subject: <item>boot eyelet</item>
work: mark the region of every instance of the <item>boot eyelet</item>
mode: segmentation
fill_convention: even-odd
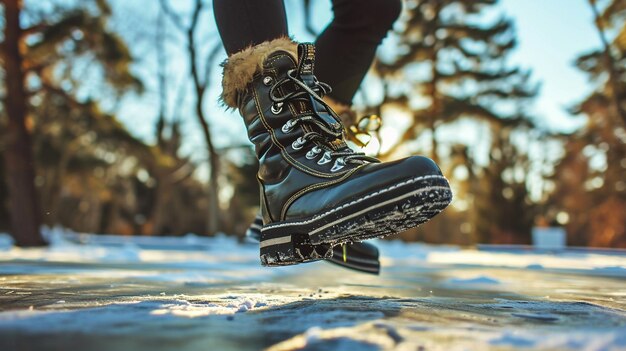
[[[318,146],[315,146],[309,151],[308,151],[306,155],[305,155],[307,159],[311,160],[318,156],[317,155],[322,151]]]
[[[319,165],[323,165],[330,162],[331,160],[330,152],[329,151],[325,151],[321,159],[316,163]]]
[[[340,158],[337,159],[334,164],[330,171],[333,172],[335,172],[343,168],[346,164],[344,159],[340,157]]]
[[[265,76],[263,79],[263,84],[267,86],[271,85],[272,81],[273,83],[273,78],[270,76]]]
[[[281,131],[286,134],[291,132],[292,131],[295,124],[296,123],[292,120],[289,120],[282,126]]]
[[[282,110],[283,103],[281,102],[274,105],[274,103],[271,107],[271,112],[274,114],[279,114]]]
[[[302,149],[302,148],[306,142],[306,140],[301,137],[297,138],[292,144],[292,148],[295,150],[299,150]]]

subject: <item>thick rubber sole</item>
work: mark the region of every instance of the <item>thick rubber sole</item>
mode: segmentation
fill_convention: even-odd
[[[299,261],[297,251],[303,248],[304,244],[313,246],[327,244],[329,248],[346,243],[352,243],[374,238],[380,238],[401,232],[424,223],[445,209],[452,201],[452,193],[445,177],[438,175],[430,175],[413,178],[378,191],[306,219],[291,220],[272,223],[262,227],[260,244],[262,264],[268,266],[296,264],[305,261]]]
[[[326,258],[327,262],[346,268],[365,273],[376,275],[380,273],[379,251],[375,246],[365,243],[355,243],[351,245],[345,245],[345,253],[343,245],[332,247],[332,254],[330,258]],[[262,219],[259,214],[255,219],[246,232],[246,238],[251,241],[259,243],[261,235],[261,230],[263,226]],[[289,262],[299,263],[312,262],[317,260],[317,258],[311,257],[305,257],[304,254],[310,253],[317,257],[320,256],[319,249],[297,247],[299,254]],[[293,248],[285,247],[288,253],[290,249],[296,252]],[[321,252],[327,253],[327,249],[322,248]],[[278,262],[275,258],[271,261]],[[305,245],[300,242],[300,246]]]
[[[329,259],[333,257],[333,249],[331,245],[324,244],[318,245],[312,245],[307,234],[293,234],[279,240],[275,240],[269,239],[265,241],[261,240],[260,249],[260,257],[262,266],[284,266],[317,261],[324,259]],[[263,238],[263,234],[260,236]]]

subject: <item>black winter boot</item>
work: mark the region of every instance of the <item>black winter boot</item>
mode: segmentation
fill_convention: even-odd
[[[230,107],[238,108],[244,120],[249,138],[254,145],[260,166],[257,176],[261,190],[261,209],[264,225],[261,232],[260,253],[262,265],[271,266],[292,264],[320,258],[315,255],[331,257],[333,246],[397,233],[425,222],[440,212],[450,203],[452,196],[448,183],[435,163],[428,158],[416,156],[386,163],[353,151],[345,143],[341,121],[321,98],[331,90],[328,85],[318,81],[314,75],[315,53],[313,44],[295,44],[288,38],[280,38],[251,47],[233,55],[224,63],[223,92],[222,99]]]

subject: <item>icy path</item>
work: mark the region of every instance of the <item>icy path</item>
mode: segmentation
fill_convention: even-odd
[[[263,268],[258,265],[258,251],[254,245],[240,245],[227,238],[130,238],[56,235],[50,248],[22,250],[8,247],[0,251],[0,350],[259,350],[414,350],[547,349],[626,350],[626,256],[572,253],[546,254],[488,252],[379,241],[384,258],[381,276],[376,277],[345,270],[322,262],[282,268]]]

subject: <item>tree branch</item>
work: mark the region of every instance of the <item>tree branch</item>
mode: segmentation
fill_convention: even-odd
[[[205,74],[204,85],[206,86],[210,86],[210,79],[211,67],[213,67],[213,63],[221,51],[222,46],[221,42],[218,41],[213,47],[209,53],[207,57],[206,69]]]
[[[188,48],[189,54],[190,55],[189,59],[191,72],[194,83],[195,88],[198,93],[198,96],[201,97],[205,90],[206,86],[201,82],[197,65],[197,51],[195,45],[195,39],[194,35],[198,22],[199,15],[202,8],[202,0],[196,0],[192,17],[190,25],[186,31]]]
[[[27,36],[41,32],[50,27],[51,26],[47,23],[43,23],[43,22],[34,25],[30,27],[23,29],[21,34],[21,38],[23,38]]]
[[[163,11],[177,28],[182,31],[187,31],[187,28],[183,23],[182,19],[179,14],[178,14],[169,7],[168,0],[159,0],[160,2],[161,8]]]
[[[203,2],[200,0],[196,0],[195,2],[194,11],[193,11],[191,23],[189,29],[194,29],[197,27],[198,19],[203,7]]]

